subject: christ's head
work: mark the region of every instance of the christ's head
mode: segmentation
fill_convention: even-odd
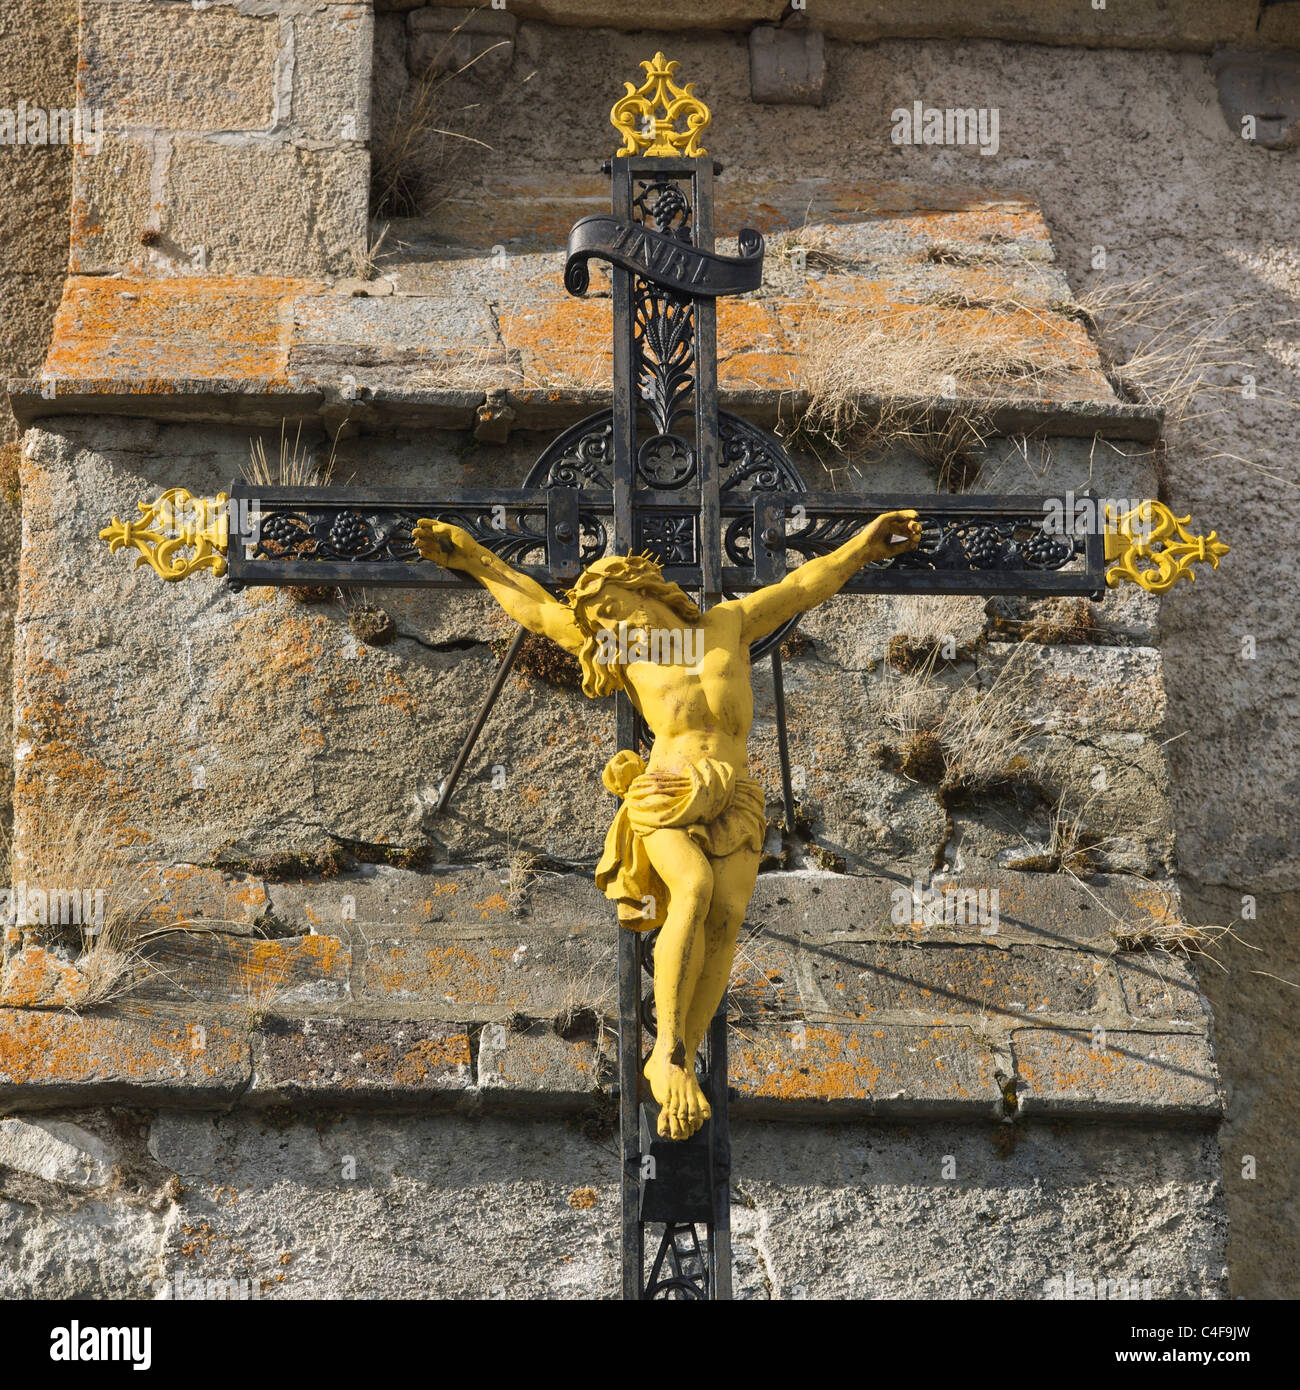
[[[647,556],[617,556],[600,559],[587,566],[566,596],[585,640],[578,657],[582,669],[584,694],[590,697],[606,696],[624,687],[619,663],[597,659],[605,648],[599,635],[618,630],[621,624],[630,628],[659,629],[699,622],[703,614],[678,584],[664,579],[660,565]]]

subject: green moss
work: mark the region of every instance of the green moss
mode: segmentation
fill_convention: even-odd
[[[900,771],[905,776],[915,781],[936,785],[944,781],[947,769],[946,754],[941,740],[938,735],[930,731],[922,730],[912,735],[906,742],[901,751]]]
[[[430,846],[405,847],[353,841],[338,841],[315,851],[284,851],[261,856],[220,858],[209,867],[275,882],[317,877],[332,878],[350,870],[360,863],[378,863],[405,869],[425,871],[435,862],[435,853]]]

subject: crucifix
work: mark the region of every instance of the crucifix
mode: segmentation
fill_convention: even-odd
[[[237,481],[212,500],[176,487],[100,533],[114,551],[127,547],[168,581],[205,569],[235,585],[483,587],[520,625],[439,795],[445,809],[530,628],[578,656],[587,696],[615,695],[618,746],[601,779],[619,801],[596,875],[619,918],[619,1084],[624,1298],[729,1298],[730,1293],[726,995],[735,943],[752,890],[766,828],[764,788],[747,773],[746,742],[752,720],[751,663],[771,660],[785,827],[796,821],[779,644],[805,610],[836,593],[1081,595],[1094,598],[1125,580],[1157,593],[1228,551],[1213,533],[1201,538],[1157,501],[1102,521],[1054,496],[873,496],[810,490],[778,437],[718,407],[715,302],[760,287],[764,246],[757,231],[739,230],[735,257],[714,251],[712,183],[721,170],[700,143],[711,114],[660,52],[610,112],[623,143],[609,164],[611,213],[582,218],[570,232],[564,282],[572,295],[587,292],[590,259],[608,261],[613,288],[613,403],[562,432],[543,452],[520,487],[433,495],[410,489],[298,487]]]

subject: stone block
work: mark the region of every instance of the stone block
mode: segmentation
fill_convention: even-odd
[[[740,1027],[777,1020],[795,1019],[804,1016],[805,1003],[801,996],[798,951],[794,934],[785,934],[778,929],[741,931],[728,988],[729,1017]]]
[[[254,1034],[253,1049],[255,1081],[248,1098],[252,1104],[294,1103],[381,1104],[394,1108],[461,1094],[474,1086],[469,1038],[464,1026],[421,1019],[315,1018],[269,1020]]]
[[[513,1031],[498,1023],[487,1024],[479,1033],[477,1078],[486,1101],[498,1100],[556,1108],[589,1104],[597,1093],[606,1089],[617,1073],[616,1033],[608,1027],[598,1027],[592,1036],[563,1038],[552,1028],[537,1025],[525,1031]]]
[[[1226,49],[1215,52],[1210,65],[1216,79],[1220,106],[1231,135],[1275,150],[1291,149],[1300,143],[1300,57],[1292,53]]]
[[[410,73],[417,78],[430,74],[459,73],[467,69],[472,80],[480,82],[498,81],[509,69],[513,58],[514,40],[519,20],[515,13],[502,9],[421,8],[412,10],[407,17],[409,38],[407,60]]]
[[[518,378],[506,369],[507,357],[496,334],[488,304],[482,301],[395,297],[382,298],[324,295],[300,300],[296,316],[290,370],[305,382],[338,384],[348,378],[361,385],[400,381],[415,385],[480,388]]]
[[[69,270],[74,274],[95,274],[143,264],[148,257],[140,234],[155,225],[151,179],[157,153],[154,143],[105,134],[98,153],[80,152],[74,162],[70,228]]]
[[[1009,1062],[965,1028],[796,1023],[758,1030],[735,1029],[729,1044],[729,1074],[739,1114],[778,1113],[786,1115],[990,1115],[1002,1101],[996,1072],[1010,1069]]]
[[[1133,1017],[1145,1020],[1176,1020],[1194,1024],[1203,1029],[1208,1026],[1208,1012],[1195,972],[1189,962],[1164,951],[1120,952],[1113,959],[1127,1010]]]
[[[1102,732],[1158,733],[1163,726],[1166,707],[1162,659],[1158,650],[1150,647],[1132,648],[1075,644],[1050,646],[1026,642],[1016,644],[994,643],[978,658],[978,683],[986,689],[1014,664],[1009,676],[1015,687],[1017,714],[1043,733],[1066,732],[1086,737]]]
[[[104,1186],[111,1178],[115,1155],[99,1137],[78,1125],[64,1121],[13,1117],[0,1120],[0,1167],[85,1190]]]
[[[281,25],[276,14],[249,14],[232,5],[190,6],[124,3],[119,0],[90,0],[83,9],[79,80],[85,105],[104,109],[107,127],[150,127],[178,131],[252,131],[269,129],[275,116],[275,72],[281,56]]]
[[[608,926],[559,936],[529,931],[525,923],[511,933],[497,932],[482,939],[451,939],[439,933],[371,943],[364,975],[364,999],[391,1007],[417,1000],[471,1019],[501,1021],[515,1014],[552,1020],[578,1008],[606,1016],[614,1012],[616,929],[611,918]]]
[[[824,99],[826,72],[824,38],[819,30],[805,27],[784,29],[759,24],[749,34],[751,100],[762,104],[822,106]]]
[[[1111,973],[1107,961],[1093,953],[1014,946],[1003,949],[937,944],[904,946],[848,943],[808,947],[808,956],[826,1008],[869,1023],[876,1014],[904,1012],[937,1020],[958,1017],[990,1018],[995,1024],[1012,1018],[1088,1014],[1119,1002],[1110,995]]]
[[[196,267],[224,275],[339,275],[353,273],[367,246],[369,155],[363,148],[311,149],[288,146],[233,146],[192,139],[177,139],[172,148],[163,195],[164,219],[162,246]]]
[[[347,942],[329,934],[269,940],[228,937],[219,933],[186,933],[168,935],[144,947],[144,978],[132,992],[132,999],[165,1000],[188,1007],[191,1000],[244,1010],[253,1015],[306,1006],[339,1003],[349,998],[352,955]]]
[[[221,1105],[237,1099],[251,1079],[247,1034],[232,1023],[213,1018],[190,1023],[151,1018],[145,1013],[76,1015],[0,1008],[0,1105],[43,1109],[57,1104],[93,1103]]]
[[[110,379],[232,382],[261,393],[286,383],[294,300],[324,288],[305,280],[264,277],[111,278],[73,275],[66,282],[45,367],[60,394],[74,392],[83,385]]]
[[[1140,1032],[1106,1029],[1103,1034],[1065,1030],[1016,1029],[1012,1036],[1019,1112],[1027,1117],[1056,1114],[1127,1115],[1152,1118],[1219,1119],[1222,1101],[1209,1040],[1204,1034]]]
[[[0,1006],[24,1008],[71,1008],[80,1005],[85,997],[87,986],[83,973],[70,961],[62,959],[51,951],[37,944],[30,944],[7,956],[0,978]]]
[[[325,3],[293,15],[294,51],[292,103],[292,125],[299,136],[312,140],[365,141],[370,134],[372,56],[375,48],[373,14],[368,6],[345,3]]]

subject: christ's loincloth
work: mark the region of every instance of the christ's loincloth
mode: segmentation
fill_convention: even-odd
[[[733,766],[712,758],[700,759],[684,773],[647,772],[642,758],[625,749],[610,759],[601,777],[606,788],[623,799],[607,835],[603,854],[595,873],[595,882],[608,898],[618,901],[619,922],[633,930],[652,930],[663,924],[668,905],[669,891],[651,863],[643,837],[662,829],[683,829],[705,853],[718,859],[743,848],[760,853],[765,835],[765,797],[759,781],[736,773]]]

